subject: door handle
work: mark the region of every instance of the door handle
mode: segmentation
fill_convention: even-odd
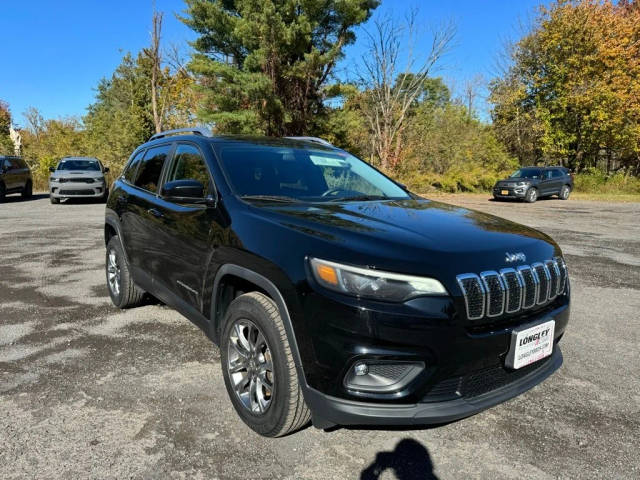
[[[150,208],[152,209],[148,209],[147,212],[157,218],[161,218],[165,216],[160,211],[155,208]]]

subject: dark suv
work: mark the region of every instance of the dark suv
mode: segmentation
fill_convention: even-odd
[[[0,202],[4,202],[6,194],[20,193],[24,199],[32,197],[32,185],[33,185],[31,172],[27,164],[22,158],[13,156],[0,156]]]
[[[496,200],[507,199],[523,199],[529,203],[535,202],[538,198],[556,195],[563,200],[567,200],[573,188],[573,179],[568,169],[563,167],[525,167],[516,171],[507,179],[498,181],[493,189],[493,195]]]
[[[137,305],[147,291],[197,324],[220,347],[223,376],[231,400],[240,417],[254,430],[266,436],[279,436],[300,428],[310,420],[320,429],[339,424],[402,425],[442,423],[469,416],[524,392],[552,374],[563,362],[558,344],[569,320],[569,282],[561,251],[553,240],[536,230],[489,215],[420,198],[355,157],[318,139],[285,139],[212,136],[202,129],[193,134],[175,131],[158,134],[136,150],[114,185],[107,203],[105,231],[107,283],[112,300],[120,309]]]

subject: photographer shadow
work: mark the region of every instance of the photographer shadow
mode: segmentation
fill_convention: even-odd
[[[427,448],[413,439],[405,438],[398,443],[393,451],[389,451],[379,452],[376,456],[374,462],[361,472],[360,480],[377,480],[387,470],[392,470],[398,480],[438,480],[433,470],[434,467]]]

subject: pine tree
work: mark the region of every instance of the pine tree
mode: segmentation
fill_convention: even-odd
[[[344,47],[355,40],[354,27],[367,20],[380,0],[225,0],[186,0],[187,8],[183,21],[201,36],[192,44],[197,51],[190,64],[191,70],[198,76],[204,99],[199,115],[204,121],[216,123],[216,130],[237,133],[264,133],[268,135],[298,135],[306,133],[313,127],[314,119],[323,113],[324,90],[331,79],[331,75],[343,54]]]

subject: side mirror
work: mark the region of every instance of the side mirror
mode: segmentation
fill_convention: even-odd
[[[56,168],[56,167],[51,166],[50,168],[49,166],[49,171],[51,172],[55,172]]]
[[[110,170],[110,168],[108,167],[104,167],[103,171],[104,173],[108,173]]]
[[[163,196],[168,198],[177,200],[181,199],[186,200],[204,200],[204,187],[202,183],[196,180],[178,180],[174,181],[168,182],[163,186]]]

